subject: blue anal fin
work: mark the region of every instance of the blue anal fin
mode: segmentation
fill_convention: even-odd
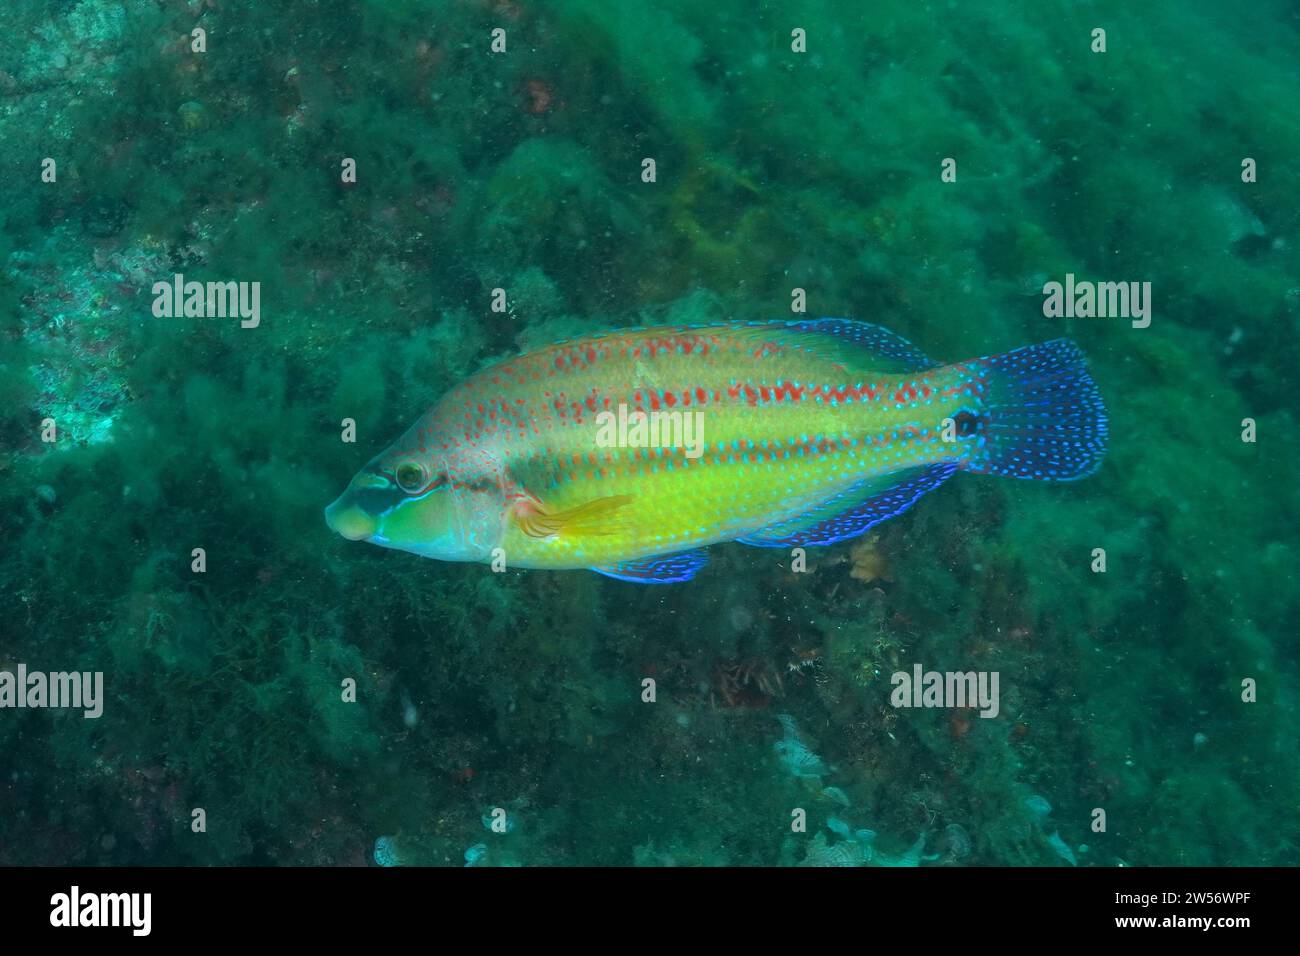
[[[911,468],[880,478],[868,479],[827,500],[803,515],[774,524],[738,539],[740,543],[761,547],[781,548],[828,545],[860,535],[873,526],[904,512],[923,496],[938,487],[957,470],[957,464],[947,462]]]
[[[702,550],[687,551],[630,561],[607,567],[592,567],[593,571],[618,580],[646,584],[668,584],[690,580],[707,562],[707,553]]]

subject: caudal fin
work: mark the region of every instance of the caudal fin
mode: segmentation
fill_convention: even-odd
[[[961,466],[967,471],[1039,480],[1072,480],[1087,476],[1099,467],[1107,446],[1108,418],[1098,388],[1086,369],[1084,355],[1072,341],[1059,339],[983,359],[985,389],[976,432],[982,441]]]

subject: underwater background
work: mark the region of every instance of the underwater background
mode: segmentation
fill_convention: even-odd
[[[23,0],[0,11],[0,668],[104,672],[104,712],[0,709],[0,864],[784,865],[847,861],[897,865],[1294,865],[1300,853],[1296,382],[1300,317],[1300,14],[1291,2],[983,2],[402,2],[398,0]],[[961,476],[861,539],[810,551],[808,573],[792,573],[788,554],[722,544],[694,582],[643,588],[585,572],[491,571],[343,541],[321,515],[354,472],[467,373],[526,348],[624,325],[790,317],[792,288],[806,289],[809,313],[878,322],[946,362],[1067,336],[1083,348],[1110,413],[1110,449],[1102,469],[1084,482],[1053,484]],[[1000,672],[1002,713],[890,707],[890,673],[925,668]],[[173,276],[262,282],[261,321],[153,316],[151,286]],[[1152,320],[1044,317],[1042,288],[1065,277],[1152,283]],[[343,158],[356,158],[357,183],[340,182]],[[357,443],[340,441],[342,419],[356,420]],[[507,290],[508,312],[491,311],[494,288]],[[957,181],[941,181],[943,158],[957,159]],[[792,830],[792,808],[807,810],[807,833]]]

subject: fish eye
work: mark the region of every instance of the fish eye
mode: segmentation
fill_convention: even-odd
[[[395,469],[395,479],[399,487],[407,493],[413,494],[422,490],[426,482],[426,473],[422,466],[414,462],[404,462]]]

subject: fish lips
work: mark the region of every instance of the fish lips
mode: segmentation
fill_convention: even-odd
[[[330,529],[351,541],[367,540],[375,536],[380,528],[378,518],[361,507],[350,494],[345,493],[324,509],[325,520]]]

